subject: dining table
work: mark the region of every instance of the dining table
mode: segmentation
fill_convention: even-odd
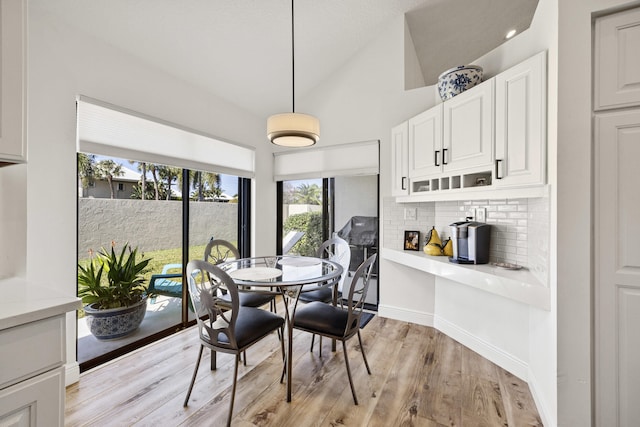
[[[292,375],[293,323],[299,295],[303,292],[319,289],[323,287],[333,287],[333,303],[336,304],[337,296],[337,285],[343,272],[342,266],[335,262],[328,259],[304,256],[286,255],[262,256],[229,260],[217,265],[231,277],[238,286],[239,292],[258,292],[283,296],[285,315],[285,321],[287,332],[287,347],[285,367],[286,375],[286,392],[287,402],[291,402],[292,388]]]

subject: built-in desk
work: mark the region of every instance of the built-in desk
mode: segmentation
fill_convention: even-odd
[[[0,279],[0,425],[18,425],[22,426],[49,425],[64,425],[64,364],[66,360],[66,313],[81,308],[81,303],[78,298],[64,295],[47,287],[18,278]]]
[[[420,251],[405,251],[386,248],[380,250],[381,258],[416,269],[494,294],[498,295],[545,310],[550,310],[550,289],[539,281],[532,273],[525,269],[519,270],[509,270],[497,267],[490,264],[478,265],[467,265],[451,263],[446,256],[429,256]]]

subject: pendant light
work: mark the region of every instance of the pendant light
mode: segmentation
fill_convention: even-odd
[[[305,147],[313,145],[319,141],[319,121],[316,117],[309,115],[295,112],[295,54],[294,31],[294,0],[291,3],[292,61],[292,112],[277,114],[270,116],[267,121],[267,135],[269,140],[276,145],[288,147]]]

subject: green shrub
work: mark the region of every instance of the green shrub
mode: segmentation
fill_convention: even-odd
[[[293,231],[300,231],[305,233],[301,240],[296,243],[291,250],[290,253],[298,254],[304,256],[315,256],[317,249],[322,243],[322,212],[306,212],[308,213],[295,214],[288,217],[283,226],[284,234]]]
[[[99,251],[96,257],[92,257],[87,264],[78,263],[78,282],[79,288],[78,295],[85,304],[95,304],[96,308],[103,309],[126,307],[139,302],[146,293],[145,280],[143,273],[151,259],[143,259],[138,263],[137,258],[138,254],[137,248],[133,249],[126,242],[119,255],[114,250],[115,243],[113,243],[110,252],[103,248]]]

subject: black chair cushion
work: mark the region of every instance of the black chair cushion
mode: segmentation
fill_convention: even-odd
[[[319,302],[312,302],[301,307],[296,310],[293,323],[295,328],[303,329],[310,332],[332,337],[341,338],[344,336],[348,317],[348,310],[328,304]]]
[[[332,299],[332,287],[318,287],[318,289],[314,290],[307,291],[306,289],[314,289],[310,288],[303,287],[303,292],[301,292],[299,296],[299,300],[305,302],[305,303],[317,301],[324,302],[330,302]],[[316,285],[312,287],[317,287]]]
[[[247,307],[260,307],[270,302],[274,297],[273,295],[258,293],[260,292],[239,292],[239,302],[240,306]],[[227,293],[223,295],[222,294],[221,299],[230,302],[230,295]]]
[[[284,318],[265,310],[251,307],[241,307],[239,311],[235,326],[236,341],[239,348],[242,348],[258,340],[269,333],[284,325]],[[218,333],[218,341],[225,343],[229,343],[228,337],[222,333]]]

